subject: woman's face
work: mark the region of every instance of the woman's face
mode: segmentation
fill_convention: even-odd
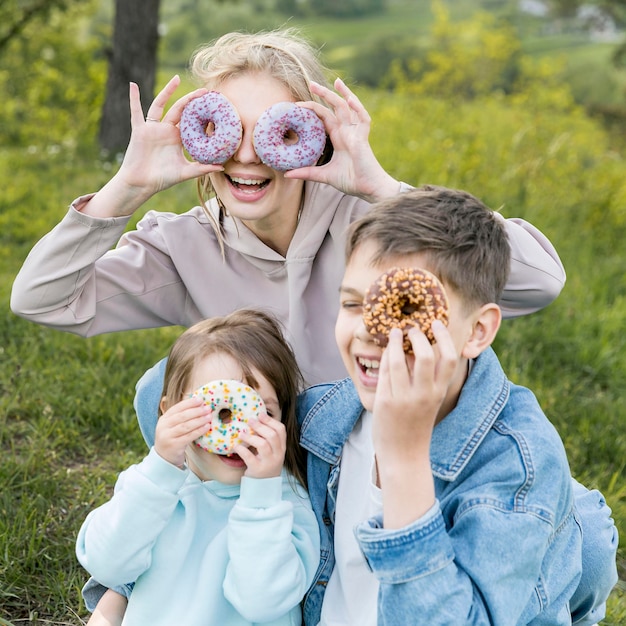
[[[210,174],[211,182],[216,193],[225,206],[229,214],[238,217],[265,243],[279,252],[285,254],[296,227],[303,189],[303,181],[286,179],[283,174],[263,164],[253,148],[253,131],[259,117],[269,106],[282,101],[294,101],[292,94],[282,83],[265,73],[251,73],[231,78],[220,84],[217,90],[229,99],[237,110],[243,127],[242,141],[237,151],[224,165],[224,171]]]

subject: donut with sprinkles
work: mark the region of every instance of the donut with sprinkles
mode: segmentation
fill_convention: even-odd
[[[326,142],[326,132],[322,120],[310,109],[299,106],[292,102],[278,102],[263,112],[256,123],[253,133],[253,144],[256,153],[263,163],[278,171],[284,171],[314,165],[323,153]]]
[[[222,94],[218,92],[212,91],[190,101],[183,110],[179,126],[182,144],[193,159],[204,164],[221,164],[225,162],[235,154],[241,142],[243,134],[242,125],[238,114],[233,104]]]
[[[195,440],[195,444],[203,449],[216,454],[225,455],[231,454],[235,445],[241,442],[241,434],[250,430],[248,426],[249,420],[257,417],[266,411],[264,404],[259,394],[252,388],[243,382],[235,380],[224,379],[212,381],[204,385],[191,394],[192,397],[200,397],[212,411],[211,422],[206,433]]]
[[[363,306],[363,319],[368,332],[373,336],[376,343],[383,347],[387,346],[390,329],[398,327],[403,331],[404,337],[403,349],[409,354],[413,352],[410,340],[407,336],[409,329],[416,326],[425,334],[431,344],[436,343],[431,327],[433,320],[440,320],[447,325],[448,321],[448,300],[443,286],[435,275],[425,269],[395,267],[384,273],[374,281],[365,294]]]

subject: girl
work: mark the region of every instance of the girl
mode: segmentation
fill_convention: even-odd
[[[293,352],[283,339],[278,323],[264,313],[246,310],[196,324],[178,339],[170,352],[154,446],[143,461],[120,474],[112,499],[88,515],[77,539],[77,555],[82,565],[96,578],[111,587],[136,579],[122,624],[248,624],[260,622],[272,624],[300,624],[300,602],[319,564],[319,531],[305,490],[295,413],[296,400],[302,381]],[[213,416],[199,397],[190,397],[195,390],[214,379],[239,379],[259,391],[268,412],[250,424],[254,434],[244,433],[232,456],[215,455],[197,446],[194,441],[206,432]],[[90,623],[97,623],[97,612]]]

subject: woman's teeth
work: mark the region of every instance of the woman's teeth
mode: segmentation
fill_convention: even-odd
[[[267,181],[264,180],[266,179],[244,179],[236,177],[231,177],[231,180],[236,183],[242,185],[260,185]]]

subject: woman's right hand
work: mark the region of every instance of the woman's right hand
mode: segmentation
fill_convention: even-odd
[[[80,210],[85,213],[97,217],[115,217],[131,215],[153,195],[177,184],[212,172],[224,170],[222,165],[210,165],[188,160],[183,152],[178,125],[184,108],[189,101],[206,93],[206,88],[198,89],[178,99],[164,115],[164,109],[181,82],[176,74],[159,93],[150,106],[145,119],[143,114],[138,85],[131,82],[129,89],[131,137],[120,168],[113,178]]]

